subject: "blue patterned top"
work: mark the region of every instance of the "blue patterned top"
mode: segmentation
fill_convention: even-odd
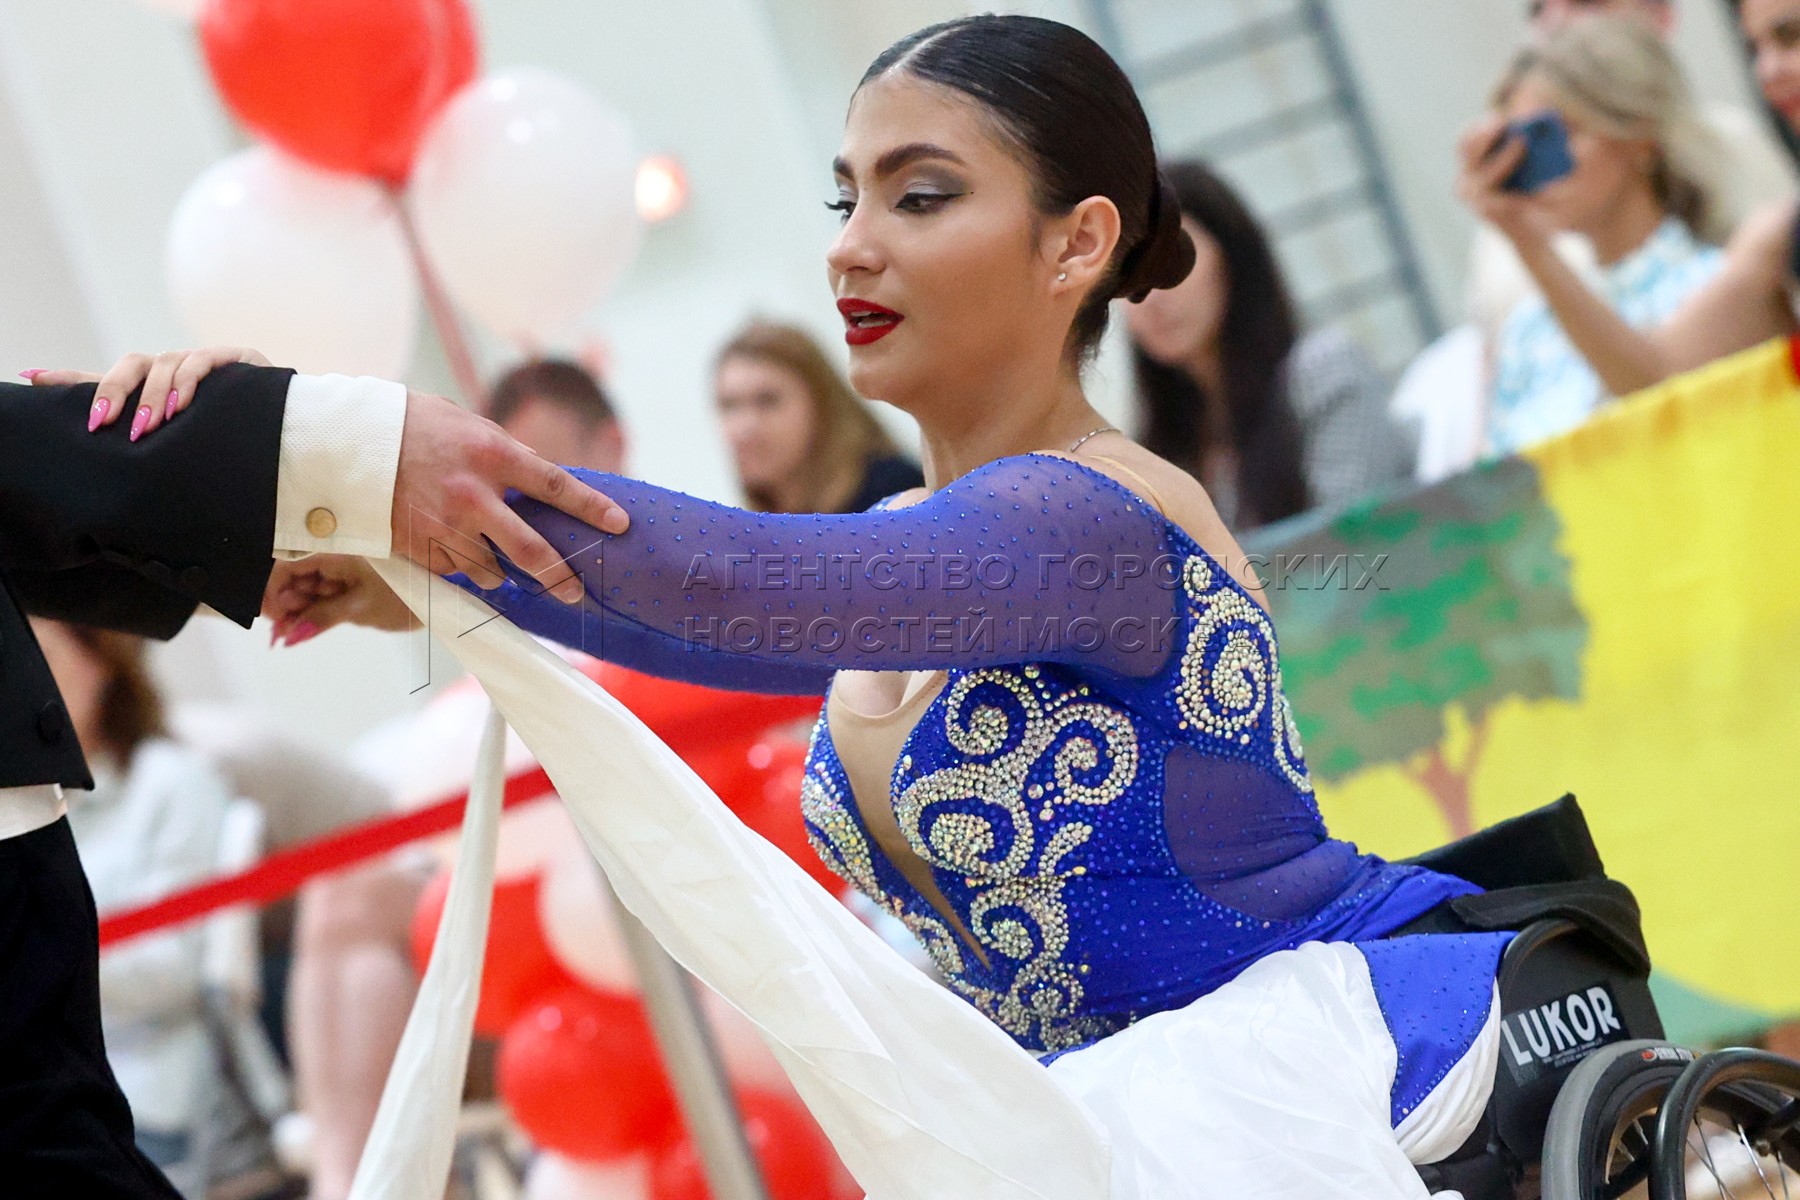
[[[524,628],[660,675],[760,690],[822,691],[833,669],[945,669],[947,681],[906,736],[887,797],[906,843],[926,865],[949,910],[941,910],[910,884],[872,838],[824,716],[814,730],[801,799],[814,846],[832,868],[906,924],[924,943],[951,986],[1030,1050],[1067,1050],[1208,993],[1266,954],[1307,941],[1377,939],[1472,885],[1418,868],[1390,865],[1326,834],[1282,683],[1274,631],[1261,605],[1187,533],[1110,476],[1056,455],[1022,455],[989,463],[911,507],[835,516],[752,514],[614,476],[577,471],[631,513],[631,529],[613,538],[528,499],[514,506],[582,571],[589,597],[579,609],[556,602],[520,574],[484,597]]]
[[[1506,455],[1579,426],[1609,398],[1600,379],[1568,338],[1544,298],[1535,295],[1519,303],[1503,325],[1496,350],[1493,402],[1487,429],[1490,454]],[[1723,267],[1723,251],[1698,242],[1681,221],[1668,217],[1635,252],[1601,271],[1599,294],[1632,328],[1650,328],[1663,322]]]

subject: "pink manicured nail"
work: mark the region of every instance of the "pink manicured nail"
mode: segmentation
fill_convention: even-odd
[[[130,441],[135,442],[140,438],[151,417],[151,409],[147,406],[140,406],[134,415],[130,431]]]
[[[286,646],[292,647],[311,639],[321,632],[321,628],[314,622],[304,621],[294,627],[286,640]]]
[[[20,377],[28,381],[32,381],[38,376],[45,373],[45,369],[37,368],[33,368],[19,372]]]
[[[90,416],[87,429],[90,433],[95,431],[106,419],[110,411],[110,400],[106,398],[100,398],[95,401],[90,410]]]
[[[171,390],[168,394],[165,407],[165,421],[169,420],[176,414],[179,397],[179,390]]]

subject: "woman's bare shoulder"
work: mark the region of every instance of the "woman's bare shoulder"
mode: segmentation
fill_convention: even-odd
[[[1221,518],[1203,486],[1190,473],[1133,442],[1114,437],[1091,453],[1055,454],[1079,462],[1112,478],[1148,501],[1254,592],[1260,585],[1237,542]]]

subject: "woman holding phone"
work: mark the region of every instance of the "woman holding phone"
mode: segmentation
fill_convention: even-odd
[[[1507,454],[1577,426],[1616,393],[1589,365],[1568,332],[1563,292],[1543,276],[1549,259],[1572,275],[1551,244],[1558,233],[1575,233],[1591,244],[1597,266],[1594,279],[1577,283],[1618,322],[1642,329],[1664,320],[1723,267],[1724,256],[1695,233],[1708,225],[1709,195],[1701,183],[1717,153],[1692,104],[1683,77],[1663,41],[1644,23],[1624,18],[1597,17],[1572,23],[1516,56],[1495,92],[1495,115],[1472,132],[1465,149],[1464,193],[1472,206],[1511,240],[1542,291],[1512,308],[1495,344],[1484,444],[1488,454]]]
[[[1568,338],[1612,395],[1624,395],[1772,338],[1800,332],[1793,299],[1796,202],[1790,198],[1747,219],[1726,246],[1720,270],[1664,320],[1641,328],[1626,321],[1552,252],[1543,205],[1537,198],[1505,192],[1499,185],[1520,163],[1525,148],[1515,142],[1488,156],[1503,122],[1497,116],[1472,128],[1463,140],[1461,190],[1471,206],[1512,240]],[[1756,76],[1765,97],[1790,125],[1800,130],[1800,0],[1741,0],[1738,18],[1754,55]]]

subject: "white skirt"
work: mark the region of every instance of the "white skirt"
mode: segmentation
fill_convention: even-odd
[[[1496,1063],[1495,1020],[1397,1133],[1389,1116],[1397,1057],[1362,955],[1353,945],[1313,944],[1267,957],[1209,996],[1043,1065],[972,1008],[908,964],[783,854],[737,820],[696,775],[611,696],[473,597],[405,562],[377,565],[445,646],[482,682],[498,711],[539,758],[621,899],[680,963],[754,1022],[870,1200],[1175,1200],[1232,1195],[1421,1199],[1427,1193],[1410,1163],[1422,1153],[1455,1148],[1480,1116]],[[441,1126],[454,1115],[461,1079],[442,1070],[466,1054],[491,878],[498,785],[475,789],[447,914],[352,1194],[354,1200],[426,1200],[442,1194],[449,1148]]]

